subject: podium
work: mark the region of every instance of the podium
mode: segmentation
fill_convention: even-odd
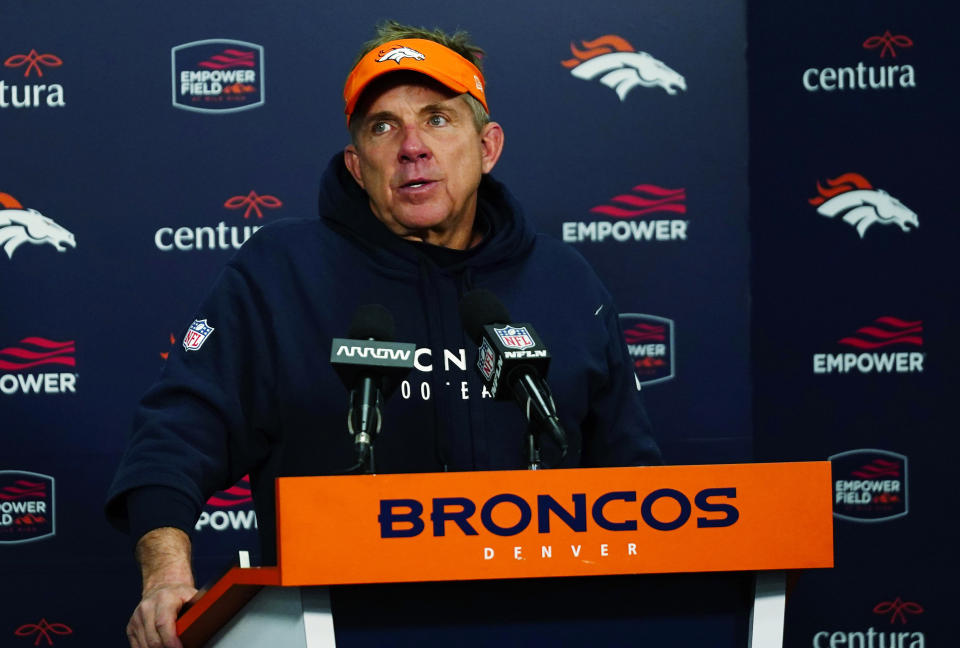
[[[829,461],[692,466],[676,466],[282,478],[277,481],[277,567],[234,568],[208,590],[178,619],[177,631],[187,648],[257,645],[257,632],[273,646],[335,646],[327,586],[442,581],[477,581],[642,574],[676,574],[749,571],[757,576],[748,642],[755,648],[782,645],[786,570],[833,567],[832,487]]]

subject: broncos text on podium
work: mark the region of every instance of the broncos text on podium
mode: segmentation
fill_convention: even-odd
[[[671,466],[328,477],[280,478],[277,485],[279,564],[284,585],[304,584],[316,576],[326,583],[390,582],[696,571],[740,570],[831,566],[833,561],[830,467],[827,461],[785,464],[747,464],[716,466]],[[315,537],[324,537],[323,549],[318,552]]]

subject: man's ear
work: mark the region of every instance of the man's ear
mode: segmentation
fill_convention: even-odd
[[[345,165],[350,173],[361,188],[365,190],[365,186],[362,177],[359,153],[353,144],[348,144],[344,150],[344,159]]]
[[[482,173],[489,173],[493,168],[497,162],[502,152],[504,144],[504,133],[502,128],[497,122],[489,122],[480,130]]]

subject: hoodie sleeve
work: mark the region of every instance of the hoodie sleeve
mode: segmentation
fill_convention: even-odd
[[[596,388],[591,395],[588,423],[584,431],[582,462],[584,466],[607,466],[656,465],[662,463],[661,454],[651,432],[651,425],[644,406],[622,333],[616,309],[611,306],[606,309],[605,325],[607,334],[606,361],[608,370],[606,380]]]
[[[119,529],[129,532],[131,518],[138,533],[154,519],[158,527],[172,524],[166,515],[162,520],[147,510],[128,511],[128,505],[143,508],[160,492],[169,491],[178,502],[179,518],[184,518],[192,507],[194,522],[206,500],[214,491],[228,487],[252,468],[265,453],[272,409],[274,367],[271,353],[269,312],[254,281],[237,260],[224,268],[179,344],[172,350],[159,380],[146,392],[136,412],[132,434],[108,494],[106,512],[108,520]],[[127,496],[131,493],[153,493],[153,498]]]

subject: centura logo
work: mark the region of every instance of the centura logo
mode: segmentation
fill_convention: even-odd
[[[381,62],[393,61],[399,65],[400,61],[405,58],[411,58],[415,60],[425,60],[425,55],[418,51],[405,46],[398,46],[388,51],[381,50],[378,54],[380,55],[376,62]]]
[[[582,49],[571,43],[570,48],[575,58],[562,61],[562,65],[570,70],[574,77],[585,80],[598,79],[600,83],[614,90],[622,102],[629,92],[638,86],[663,88],[668,94],[673,95],[679,90],[687,90],[684,77],[659,60],[645,52],[637,51],[630,43],[620,36],[609,34],[590,41],[581,41]]]
[[[907,457],[890,451],[873,449],[860,449],[840,453],[830,457],[834,480],[834,517],[848,521],[864,523],[885,521],[905,516],[908,512],[907,485]]]
[[[183,342],[183,346],[186,351],[198,351],[215,329],[209,325],[206,319],[197,319],[189,327],[185,335]]]
[[[884,34],[880,36],[873,36],[866,39],[863,43],[864,49],[875,49],[882,46],[880,57],[884,58],[889,51],[892,58],[897,58],[897,53],[895,47],[909,48],[914,45],[912,39],[904,35],[895,35],[891,34],[890,30],[886,30]]]
[[[264,52],[262,47],[253,43],[227,39],[208,39],[175,46],[171,51],[173,104],[176,108],[205,113],[227,113],[251,109],[263,105],[265,98],[264,73]]]
[[[13,83],[9,84],[0,78],[0,109],[11,108],[17,109],[46,107],[57,108],[65,106],[63,85],[55,83],[25,83],[21,85]],[[39,54],[35,48],[26,54],[15,54],[7,57],[4,61],[4,67],[11,69],[23,68],[23,78],[38,80],[44,77],[44,68],[60,68],[64,62],[57,56],[50,53]]]
[[[51,366],[76,367],[74,340],[56,341],[40,337],[27,337],[22,339],[15,345],[0,349],[0,370],[11,373],[0,373],[0,391],[3,395],[28,394],[51,394],[76,393],[78,374],[71,372],[30,372],[38,368]]]
[[[908,64],[866,65],[861,61],[853,65],[835,67],[809,68],[804,71],[802,77],[803,87],[809,92],[817,92],[821,90],[828,92],[851,90],[880,90],[898,88],[916,88],[915,70],[913,66]],[[888,30],[881,36],[870,36],[863,41],[862,47],[867,50],[880,50],[879,58],[884,59],[889,52],[892,59],[897,57],[896,47],[906,48],[912,47],[914,43],[909,37],[902,35],[894,35]]]
[[[234,196],[225,201],[224,206],[228,209],[245,209],[242,217],[246,220],[250,219],[251,213],[256,215],[257,219],[263,219],[263,214],[261,207],[269,209],[277,209],[281,207],[283,203],[273,195],[266,195],[260,196],[256,192],[251,190],[246,196]]]
[[[0,244],[10,260],[18,247],[25,243],[40,245],[48,244],[60,252],[64,252],[67,246],[76,248],[76,242],[73,234],[35,209],[23,207],[21,203],[10,194],[0,192]]]
[[[673,320],[652,315],[633,313],[622,313],[619,317],[629,355],[632,359],[638,385],[651,385],[670,380],[675,377],[674,326]]]
[[[154,242],[157,249],[164,252],[177,251],[187,252],[201,250],[237,250],[262,226],[257,225],[229,226],[222,220],[216,226],[180,227],[175,228],[167,226],[159,228],[154,235]],[[263,209],[278,209],[283,206],[282,201],[275,196],[267,194],[261,195],[251,190],[248,194],[232,196],[223,203],[224,208],[234,211],[244,209],[243,216],[244,220],[250,220],[253,214],[259,221],[264,218]]]
[[[908,615],[916,615],[923,614],[924,610],[922,606],[916,602],[904,601],[898,596],[894,601],[884,601],[876,605],[873,610],[874,614],[885,615],[890,615],[890,623],[893,624],[898,621],[904,625],[907,623]]]
[[[31,638],[36,634],[36,638],[33,643],[34,647],[40,645],[41,639],[45,641],[47,646],[54,646],[53,636],[65,636],[73,634],[73,629],[67,625],[59,622],[50,623],[45,618],[41,618],[39,622],[35,623],[27,623],[20,626],[14,631],[14,635],[18,637]]]
[[[923,325],[922,320],[910,321],[890,316],[881,316],[868,325],[858,328],[853,335],[846,336],[838,340],[838,344],[855,349],[861,352],[817,353],[813,355],[813,369],[815,374],[848,373],[856,371],[860,373],[919,373],[923,371],[925,353],[918,351],[879,352],[878,350],[891,346],[923,347],[922,337]]]
[[[55,536],[54,483],[53,477],[33,472],[4,470],[0,474],[0,544],[16,544],[36,541]]]
[[[209,498],[195,525],[195,530],[199,532],[209,528],[216,532],[248,530],[257,528],[257,521],[255,512],[252,507],[253,501],[249,475],[245,475],[240,481],[224,491],[219,491]]]
[[[565,242],[603,242],[611,238],[617,242],[662,241],[687,240],[688,220],[655,217],[659,215],[686,214],[686,189],[670,189],[651,184],[641,184],[633,187],[629,192],[616,195],[606,203],[590,208],[591,213],[614,219],[582,222],[563,222],[562,227],[562,237]]]
[[[895,225],[905,232],[909,232],[911,227],[915,228],[919,227],[918,216],[897,199],[881,189],[874,189],[868,180],[858,173],[846,173],[832,179],[828,179],[826,188],[817,182],[818,195],[807,202],[817,207],[817,213],[830,219],[842,214],[842,220],[855,228],[862,239],[870,226],[877,223],[884,225]]]
[[[904,601],[899,596],[892,601],[882,601],[873,607],[873,613],[885,617],[889,616],[889,624],[894,629],[877,631],[872,625],[865,630],[847,631],[843,630],[827,631],[819,631],[814,635],[812,643],[813,648],[830,648],[859,646],[863,648],[924,648],[926,645],[924,632],[915,630],[905,631],[902,627],[917,619],[915,618],[924,612],[924,608],[916,602]]]

